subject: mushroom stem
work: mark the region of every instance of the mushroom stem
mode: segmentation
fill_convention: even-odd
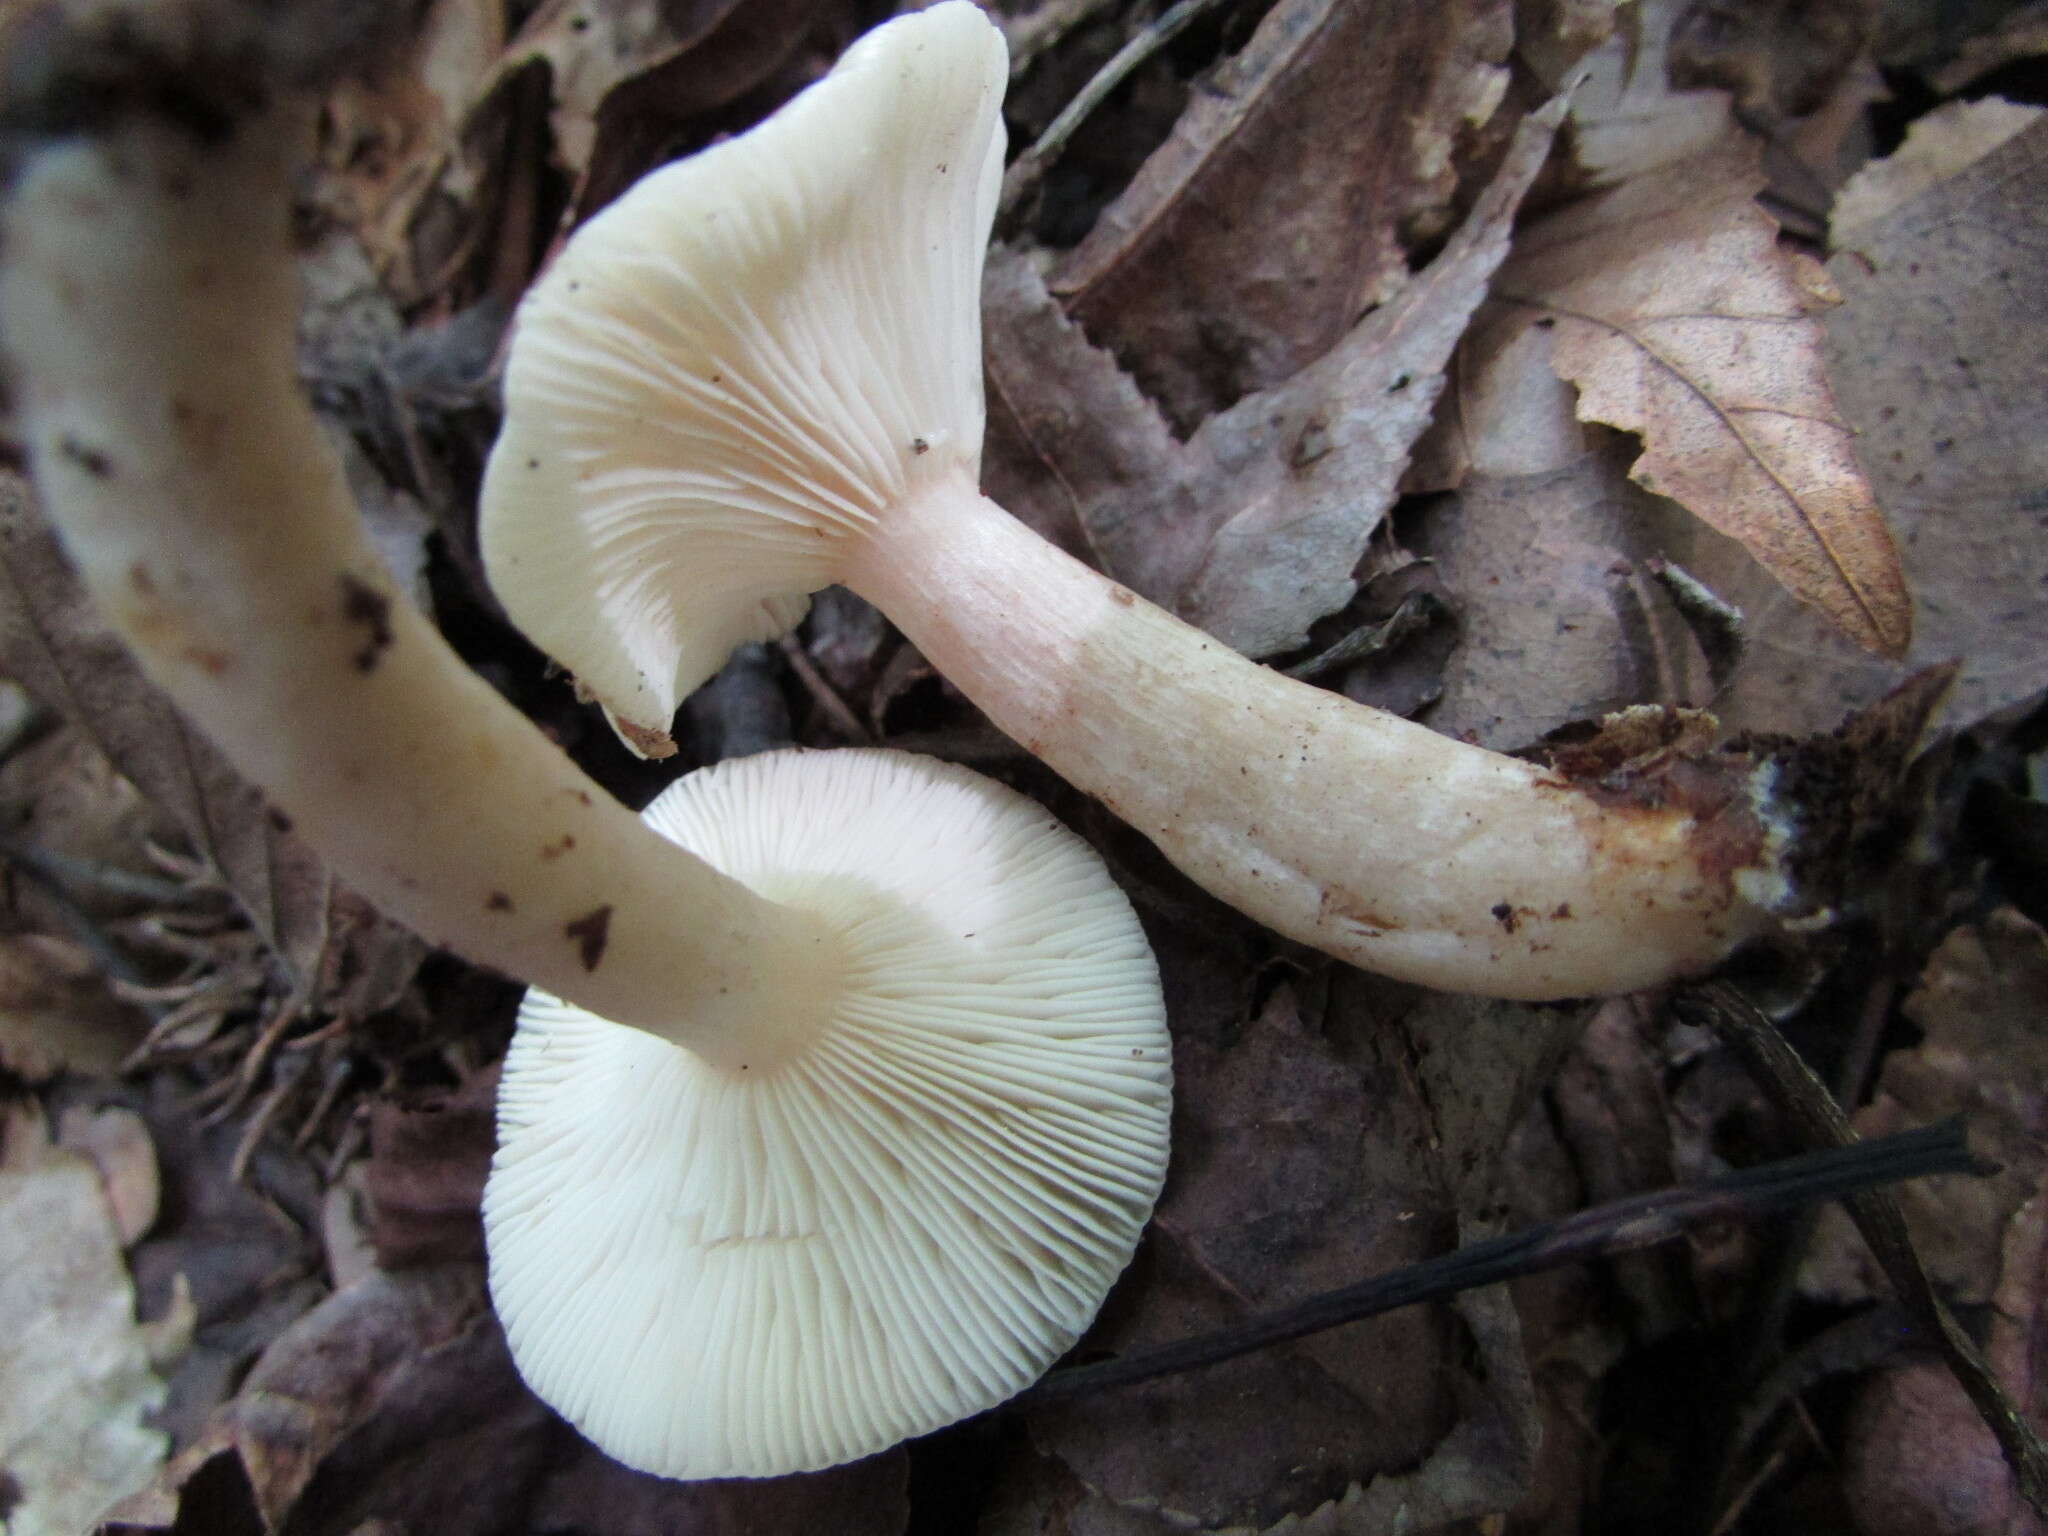
[[[1152,840],[1185,873],[1219,897],[1290,937],[1373,971],[1436,988],[1532,999],[1627,990],[1707,967],[1767,924],[1782,839],[1758,812],[1772,770],[1746,763],[1638,797],[1595,794],[1548,768],[1480,749],[1261,667],[1056,549],[956,476],[907,499],[850,546],[839,575],[882,611],[1001,729]]]
[[[365,536],[331,448],[301,396],[293,355],[299,292],[290,247],[290,179],[304,135],[296,121],[250,121],[215,143],[141,120],[35,150],[21,167],[5,211],[0,303],[19,424],[43,502],[94,596],[157,683],[362,895],[432,940],[602,1014],[718,1058],[770,1016],[798,1023],[834,985],[835,947],[817,924],[765,901],[641,825],[457,659],[430,623],[400,596]]]

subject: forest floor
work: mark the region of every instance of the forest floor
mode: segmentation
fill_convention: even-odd
[[[985,284],[989,493],[1046,537],[1255,658],[1497,751],[1538,753],[1564,729],[1632,704],[1711,711],[1729,736],[1834,740],[1847,842],[1816,915],[1728,971],[1870,1136],[1961,1114],[1998,1173],[1900,1187],[1916,1261],[2021,1416],[2048,1420],[2048,433],[2048,21],[2038,0],[1637,0],[999,0],[1012,54],[1010,169]],[[1841,1210],[1696,1226],[1679,1242],[1480,1289],[1121,1391],[985,1416],[845,1468],[769,1481],[681,1485],[619,1468],[524,1389],[488,1304],[478,1211],[519,987],[420,944],[341,887],[125,662],[10,474],[0,498],[0,1526],[310,1536],[706,1532],[1139,1536],[1164,1530],[1912,1533],[2041,1531],[1921,1312]],[[1274,936],[1195,889],[1138,836],[998,734],[874,609],[834,589],[784,641],[744,649],[677,717],[677,757],[641,762],[504,619],[481,576],[474,512],[512,310],[568,230],[652,167],[758,123],[892,11],[886,0],[421,0],[397,63],[331,91],[303,193],[303,374],[387,561],[467,660],[630,805],[695,766],[780,745],[886,744],[961,761],[1034,796],[1102,852],[1157,948],[1175,1043],[1174,1161],[1155,1221],[1077,1360],[1158,1344],[1603,1202],[1800,1153],[1815,1137],[1757,1063],[1673,990],[1545,1006],[1439,995],[1362,974]]]

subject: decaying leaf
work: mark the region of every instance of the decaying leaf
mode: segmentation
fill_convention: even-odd
[[[1570,1019],[1522,1007],[1427,996],[1360,977],[1336,977],[1327,999],[1283,984],[1241,1030],[1177,1015],[1177,1153],[1153,1233],[1085,1346],[1127,1349],[1225,1326],[1256,1310],[1416,1260],[1449,1241],[1461,1209],[1491,1204],[1499,1152],[1569,1035]],[[1291,1518],[1305,1531],[1366,1534],[1427,1513],[1433,1523],[1507,1510],[1527,1490],[1536,1439],[1535,1404],[1511,1306],[1498,1294],[1446,1311],[1405,1311],[1210,1368],[1034,1413],[1032,1441],[1096,1495],[1070,1508],[1073,1531],[1121,1531],[1119,1510],[1150,1511],[1180,1526],[1263,1529]],[[1025,1465],[1010,1496],[1043,1512],[1071,1502],[1058,1477]]]
[[[0,1379],[0,1476],[8,1492],[5,1524],[12,1536],[69,1536],[92,1527],[115,1503],[147,1482],[166,1453],[166,1436],[141,1421],[165,1396],[153,1365],[178,1352],[190,1314],[153,1326],[137,1326],[134,1293],[121,1252],[122,1238],[95,1163],[85,1154],[50,1145],[37,1115],[10,1107],[0,1162]]]
[[[141,1239],[157,1218],[161,1194],[161,1180],[154,1147],[145,1121],[133,1111],[117,1105],[94,1108],[78,1105],[67,1107],[59,1117],[59,1146],[89,1158],[100,1175],[102,1188],[120,1243],[126,1248]]]
[[[375,1103],[371,1110],[371,1152],[363,1173],[371,1242],[381,1265],[393,1269],[452,1259],[483,1257],[480,1203],[495,1142],[493,1112],[498,1072],[493,1068],[470,1078],[454,1090],[413,1093]]]
[[[1066,542],[1087,550],[1110,575],[1251,655],[1266,656],[1304,644],[1310,623],[1347,603],[1357,586],[1352,572],[1395,492],[1408,449],[1427,425],[1446,361],[1501,259],[1521,197],[1543,162],[1559,107],[1525,120],[1490,186],[1435,261],[1308,368],[1210,418],[1181,446],[1137,387],[1059,311],[1027,265],[1015,260],[992,263],[986,290],[991,416],[990,489],[1040,529],[1069,530]]]
[[[1971,165],[2047,115],[2048,109],[1993,98],[1946,103],[1910,124],[1905,143],[1888,157],[1871,162],[1846,184],[1837,198],[1830,220],[1830,238],[1835,245],[1853,244],[1858,233]]]
[[[1579,388],[1579,416],[1638,433],[1645,447],[1631,474],[1644,487],[1671,498],[1741,543],[1795,596],[1819,609],[1861,645],[1889,658],[1906,652],[1912,618],[1899,558],[1829,387],[1817,311],[1833,289],[1811,261],[1779,251],[1774,224],[1752,201],[1761,180],[1754,149],[1731,143],[1566,208],[1525,232],[1496,286],[1499,294],[1554,330],[1552,365]]]
[[[1948,1368],[1936,1359],[1914,1359],[1883,1372],[1863,1386],[1845,1433],[1845,1493],[1861,1536],[2041,1536],[2048,1524],[2025,1506],[1994,1437]],[[2048,1187],[2021,1206],[2006,1229],[1985,1347],[1986,1359],[2015,1403],[2041,1424],[2048,1423],[2048,1385],[2040,1366],[2048,1333]]]
[[[1988,1301],[1996,1285],[2007,1224],[2048,1173],[2048,1041],[2039,1024],[2048,1008],[2048,935],[2015,911],[2003,908],[1981,923],[1958,927],[1938,948],[1903,1011],[1926,1035],[1920,1045],[1887,1056],[1876,1097],[1854,1117],[1858,1132],[1867,1136],[1927,1123],[1957,1113],[1969,1115],[1974,1143],[2001,1166],[1996,1176],[1979,1179],[1933,1179],[1905,1187],[1896,1194],[1928,1271],[1947,1292],[1963,1303]],[[1873,1262],[1838,1210],[1827,1212],[1801,1278],[1808,1291],[1836,1300],[1860,1300],[1884,1289]]]
[[[411,935],[370,915],[359,899],[339,886],[312,852],[289,833],[289,821],[228,767],[146,679],[95,611],[18,478],[0,479],[0,668],[82,728],[122,773],[183,829],[194,849],[215,866],[303,1001],[346,1003],[364,1013],[387,1005],[409,978],[424,948]]]
[[[1909,664],[1961,663],[1950,707],[1956,719],[1979,719],[2034,692],[2043,684],[2040,635],[2048,632],[2048,511],[2041,494],[2048,481],[2048,352],[2039,345],[2039,294],[2048,291],[2048,125],[2037,124],[1859,232],[1827,268],[1846,301],[1826,315],[1826,370],[1905,559],[1916,607]],[[1743,553],[1707,529],[1694,528],[1691,548],[1673,544],[1674,557],[1744,611],[1749,642],[1744,663],[1717,707],[1732,727],[1806,731],[1885,693],[1897,671],[1858,651],[1757,573]]]
[[[42,1082],[62,1071],[112,1072],[144,1036],[148,1022],[140,1011],[114,997],[93,956],[76,944],[39,934],[0,936],[0,1067],[30,1082]]]
[[[1674,89],[1667,68],[1672,27],[1687,6],[1687,0],[1640,0],[1619,7],[1613,31],[1582,61],[1567,52],[1544,60],[1544,85],[1553,91],[1571,90],[1573,128],[1568,138],[1577,170],[1594,186],[1611,186],[1684,161],[1726,140],[1732,128],[1729,95],[1720,89]]]
[[[1461,135],[1492,117],[1505,91],[1511,7],[1502,0],[1394,0],[1280,0],[1245,46],[1194,93],[1170,137],[1052,278],[1051,289],[1098,342],[1129,361],[1140,383],[1184,433],[1247,394],[1280,383],[1338,343],[1364,310],[1392,296],[1409,275],[1403,237],[1439,229],[1457,179],[1453,163]]]

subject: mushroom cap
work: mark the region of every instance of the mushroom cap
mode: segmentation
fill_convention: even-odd
[[[857,1458],[996,1404],[1028,1385],[1081,1334],[1130,1256],[1164,1178],[1170,1098],[1169,1048],[1156,966],[1130,906],[1092,851],[1037,804],[967,770],[895,752],[764,753],[685,776],[647,808],[647,823],[766,897],[822,915],[847,954],[845,990],[812,1041],[779,1061],[717,1067],[665,1041],[529,992],[499,1088],[499,1146],[484,1199],[491,1291],[519,1370],[533,1389],[607,1453],[634,1468],[677,1478],[780,1475]]]
[[[506,372],[504,429],[486,466],[479,529],[490,581],[514,622],[601,701],[635,751],[667,731],[677,705],[741,643],[778,637],[803,617],[810,593],[834,582],[835,548],[922,486],[956,473],[977,480],[984,424],[979,306],[982,259],[999,192],[1006,51],[1000,32],[968,0],[950,0],[867,33],[829,74],[752,131],[650,174],[580,228],[522,302]]]

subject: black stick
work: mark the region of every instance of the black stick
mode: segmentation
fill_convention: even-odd
[[[1789,1158],[1701,1182],[1614,1201],[1514,1233],[1464,1246],[1446,1255],[1280,1308],[1224,1330],[1112,1360],[1053,1372],[1014,1401],[1028,1407],[1209,1366],[1273,1345],[1468,1289],[1673,1240],[1694,1225],[1714,1219],[1744,1217],[1815,1203],[1885,1184],[1936,1174],[1982,1174],[1986,1169],[1968,1150],[1960,1118],[1930,1127]]]

